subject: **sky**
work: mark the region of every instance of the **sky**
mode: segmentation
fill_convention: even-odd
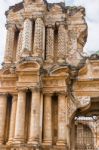
[[[84,48],[84,50],[88,55],[94,53],[98,50],[99,50],[99,0],[65,0],[65,4],[68,6],[84,6],[86,10],[86,16],[85,18],[87,22],[88,26],[88,35],[87,42]],[[9,6],[14,5],[14,4],[22,1],[23,0],[0,0],[0,63],[3,62],[3,58],[5,47],[6,35],[6,31],[5,27],[6,21],[5,15],[4,15],[6,10],[8,10]],[[62,1],[63,3],[63,0],[48,0],[48,2],[60,2]]]

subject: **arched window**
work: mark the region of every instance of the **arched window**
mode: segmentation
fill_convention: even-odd
[[[82,150],[80,149],[84,150],[88,150],[87,149],[93,150],[94,146],[94,141],[93,134],[90,128],[88,128],[90,127],[86,125],[81,123],[77,123],[76,126],[76,133],[75,131],[76,137],[76,150]]]

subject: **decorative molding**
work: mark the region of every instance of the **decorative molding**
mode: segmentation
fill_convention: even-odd
[[[75,99],[76,99],[78,103],[78,107],[84,107],[90,104],[91,100],[90,96],[76,96]]]

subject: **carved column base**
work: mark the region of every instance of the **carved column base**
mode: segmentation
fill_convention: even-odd
[[[25,142],[24,139],[21,139],[17,138],[19,139],[15,138],[13,141],[13,144],[23,144]]]
[[[52,145],[52,140],[43,140],[43,145]]]
[[[9,139],[9,142],[8,140],[7,145],[12,145],[13,143],[13,139]]]
[[[60,58],[56,61],[59,63],[64,63],[65,61],[64,57],[63,59],[61,58]]]
[[[3,141],[4,143],[3,139],[0,139],[0,145],[3,145]]]
[[[21,57],[27,57],[31,55],[31,52],[26,50],[24,50]]]
[[[31,139],[29,139],[28,144],[31,145],[38,145],[39,141],[37,138],[37,140]]]
[[[54,62],[53,58],[48,58],[50,59],[46,60],[46,63],[48,63],[52,64]]]
[[[66,141],[62,140],[58,140],[56,144],[58,146],[65,146],[66,145]]]

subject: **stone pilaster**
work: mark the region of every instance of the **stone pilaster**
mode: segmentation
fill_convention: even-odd
[[[27,56],[31,53],[32,49],[32,28],[33,24],[31,20],[29,19],[25,19],[24,23],[23,34],[22,47],[22,55],[23,57]]]
[[[68,30],[68,36],[69,40],[68,45],[69,43],[68,48],[68,54],[69,52],[68,56],[69,55],[73,54],[74,56],[74,54],[77,50],[77,32],[75,28],[76,27],[70,26]]]
[[[34,39],[33,53],[33,55],[38,56],[42,56],[44,49],[44,39],[45,33],[44,35],[45,32],[44,31],[45,29],[43,21],[41,18],[37,18],[35,21],[35,26]]]
[[[59,94],[58,97],[58,138],[57,145],[65,145],[66,143],[66,105],[65,96],[66,98],[65,94]]]
[[[54,54],[54,30],[52,26],[48,26],[47,29],[47,35],[46,48],[46,60],[49,62],[53,62]]]
[[[26,92],[21,90],[18,92],[18,95],[17,106],[16,115],[16,119],[15,132],[14,139],[14,143],[23,143],[24,141],[24,140],[25,136],[24,138],[25,134],[24,136],[25,130],[25,114],[26,100]]]
[[[97,133],[96,138],[96,146],[98,150],[99,147],[99,118],[96,122]]]
[[[64,24],[60,24],[58,28],[58,47],[57,56],[57,60],[60,64],[61,63],[65,61],[66,53],[66,47],[65,38],[66,34],[65,36],[66,32]]]
[[[72,45],[72,50],[73,48],[76,52],[77,48],[77,32],[75,28],[76,27],[72,27],[72,30],[70,31],[71,33],[71,38],[70,36],[71,40],[70,38]]]
[[[37,145],[39,141],[40,135],[40,89],[38,88],[34,88],[36,89],[32,89],[32,96],[31,107],[30,122],[30,127],[29,138],[28,143],[31,144]]]
[[[15,123],[16,115],[17,101],[17,95],[13,95],[12,102],[11,115],[10,124],[9,131],[9,135],[8,144],[12,144],[14,136],[15,130]]]
[[[42,135],[44,135],[43,139],[43,143],[46,145],[51,145],[52,143],[52,99],[51,95],[47,94],[49,95],[45,95],[44,98],[44,125],[43,132],[44,134]]]
[[[13,60],[13,55],[14,45],[15,35],[15,31],[16,29],[14,24],[8,24],[7,26],[7,30],[6,43],[5,49],[4,60],[5,63],[11,63]]]
[[[70,149],[70,127],[69,122],[68,109],[68,100],[69,100],[67,96],[66,98],[66,143],[68,148]]]
[[[7,98],[6,94],[0,94],[0,145],[4,143],[4,136],[5,128],[6,116],[7,102]]]
[[[16,55],[16,61],[19,61],[21,56],[22,50],[22,43],[23,33],[23,29],[20,29],[19,35],[17,48]]]

